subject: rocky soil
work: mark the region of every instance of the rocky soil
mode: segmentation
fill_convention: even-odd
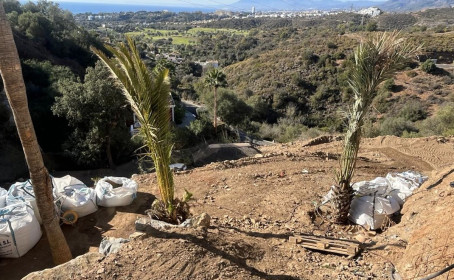
[[[429,180],[405,204],[402,214],[383,231],[369,232],[359,226],[349,225],[343,226],[333,225],[314,213],[314,207],[334,182],[334,172],[337,167],[341,142],[333,138],[315,142],[299,142],[260,147],[261,154],[239,160],[219,162],[176,174],[177,195],[182,195],[185,188],[195,194],[190,208],[194,214],[207,213],[212,217],[210,229],[173,229],[164,233],[141,236],[124,245],[118,253],[103,257],[95,253],[77,259],[76,263],[29,275],[27,279],[389,279],[394,269],[405,279],[419,279],[454,263],[453,227],[454,190],[449,183],[453,180],[454,138],[431,138],[403,139],[395,137],[380,137],[363,141],[354,181],[367,180],[393,172],[412,169],[429,176]],[[134,232],[134,221],[143,215],[144,211],[158,193],[155,175],[134,175],[140,186],[138,199],[130,207],[102,208],[96,213],[81,219],[75,227],[63,226],[74,255],[97,251],[102,236],[127,237]],[[360,241],[364,243],[364,250],[355,258],[312,251],[287,242],[289,237],[299,232]],[[20,260],[0,260],[1,279],[19,279],[29,272],[52,266],[44,239],[39,244]],[[436,279],[454,279],[454,271],[445,274]]]

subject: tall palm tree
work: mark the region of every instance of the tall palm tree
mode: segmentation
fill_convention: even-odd
[[[170,93],[169,72],[167,69],[150,71],[141,59],[135,43],[130,37],[127,37],[127,44],[122,43],[116,48],[106,46],[107,50],[111,52],[115,57],[109,58],[102,52],[92,47],[93,52],[103,61],[122,85],[124,94],[127,100],[138,119],[141,126],[139,129],[139,136],[141,136],[148,150],[147,155],[152,158],[155,165],[156,172],[161,199],[165,206],[170,217],[173,216],[174,208],[174,187],[173,174],[169,168],[173,144],[171,138],[171,130],[169,108],[169,97]]]
[[[217,91],[219,87],[225,87],[227,86],[226,75],[221,71],[215,68],[212,68],[207,74],[205,78],[205,85],[209,86],[214,88],[214,119],[213,124],[215,128],[215,131],[217,131]]]
[[[52,183],[47,170],[44,165],[42,155],[40,151],[33,125],[28,108],[25,84],[23,79],[21,65],[10,25],[6,17],[2,2],[0,5],[0,74],[3,80],[4,87],[13,115],[24,152],[30,175],[39,211],[42,218],[43,224],[50,247],[53,258],[55,264],[60,264],[70,260],[72,256],[59,224],[59,218],[54,206],[52,191]]]
[[[355,59],[349,84],[354,94],[354,102],[351,107],[348,118],[348,129],[345,136],[342,154],[340,160],[340,169],[336,175],[337,184],[332,188],[333,194],[331,201],[333,208],[333,221],[336,223],[346,223],[348,216],[353,195],[353,191],[350,184],[353,176],[358,152],[360,145],[362,128],[365,117],[374,98],[377,94],[378,87],[383,81],[392,77],[395,73],[408,59],[416,54],[420,47],[410,45],[405,39],[401,38],[398,32],[384,33],[373,38],[369,38],[358,46],[354,53]]]

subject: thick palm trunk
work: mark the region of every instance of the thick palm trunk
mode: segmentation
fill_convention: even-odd
[[[60,264],[70,260],[72,256],[59,224],[59,218],[54,207],[52,191],[52,183],[47,170],[44,165],[43,160],[36,137],[32,121],[29,113],[25,87],[19,58],[13,37],[12,31],[9,24],[2,4],[0,4],[0,73],[2,77],[6,94],[12,110],[14,118],[25,155],[39,211],[43,221],[43,225],[49,242],[53,258],[55,264]]]
[[[217,87],[215,87],[214,90],[214,120],[213,124],[214,124],[215,131],[217,134]]]
[[[334,194],[332,198],[333,210],[333,222],[341,224],[347,223],[349,211],[353,196],[353,190],[351,187],[351,182],[354,172],[356,164],[356,161],[360,145],[363,119],[365,112],[364,108],[367,107],[360,100],[356,100],[353,106],[352,114],[350,117],[348,130],[345,136],[343,150],[340,161],[340,170],[337,176],[337,184],[333,189]]]

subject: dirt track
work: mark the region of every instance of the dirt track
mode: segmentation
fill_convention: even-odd
[[[375,236],[369,236],[356,226],[335,226],[313,216],[311,212],[333,183],[334,171],[338,165],[337,156],[340,152],[341,142],[334,142],[305,147],[301,142],[260,148],[263,156],[211,164],[176,176],[177,195],[182,195],[184,187],[195,194],[191,209],[195,213],[205,212],[212,216],[212,226],[206,233],[194,230],[177,230],[164,236],[147,238],[135,241],[125,246],[119,254],[110,256],[90,266],[71,272],[74,279],[119,279],[132,278],[157,279],[161,277],[171,279],[388,279],[393,265],[409,279],[418,279],[454,260],[453,245],[445,242],[451,238],[453,197],[449,182],[454,179],[454,174],[447,175],[451,169],[454,152],[454,139],[437,138],[403,139],[395,137],[364,139],[354,181],[371,179],[392,172],[413,169],[428,175],[431,179],[405,205],[401,223]],[[72,229],[65,226],[64,230],[75,256],[96,249],[102,236],[128,237],[133,231],[134,220],[143,213],[157,192],[154,175],[142,175],[137,177],[140,187],[139,199],[131,206],[115,209],[104,209],[83,219]],[[309,251],[287,242],[288,236],[301,232],[351,239],[358,234],[365,234],[369,246],[359,257],[355,259]],[[7,279],[17,279],[26,274],[25,263],[35,270],[50,266],[50,257],[43,240],[32,251],[20,260],[0,260],[0,269]],[[443,248],[436,259],[425,255],[423,249],[430,243],[432,252]],[[444,175],[445,179],[429,191],[424,188]],[[444,279],[454,279],[454,273],[445,275]]]

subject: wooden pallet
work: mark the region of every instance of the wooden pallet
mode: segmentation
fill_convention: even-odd
[[[359,252],[361,248],[359,243],[351,241],[330,238],[310,235],[302,234],[289,237],[289,242],[293,244],[299,244],[306,248],[345,255],[352,257],[356,256]]]

